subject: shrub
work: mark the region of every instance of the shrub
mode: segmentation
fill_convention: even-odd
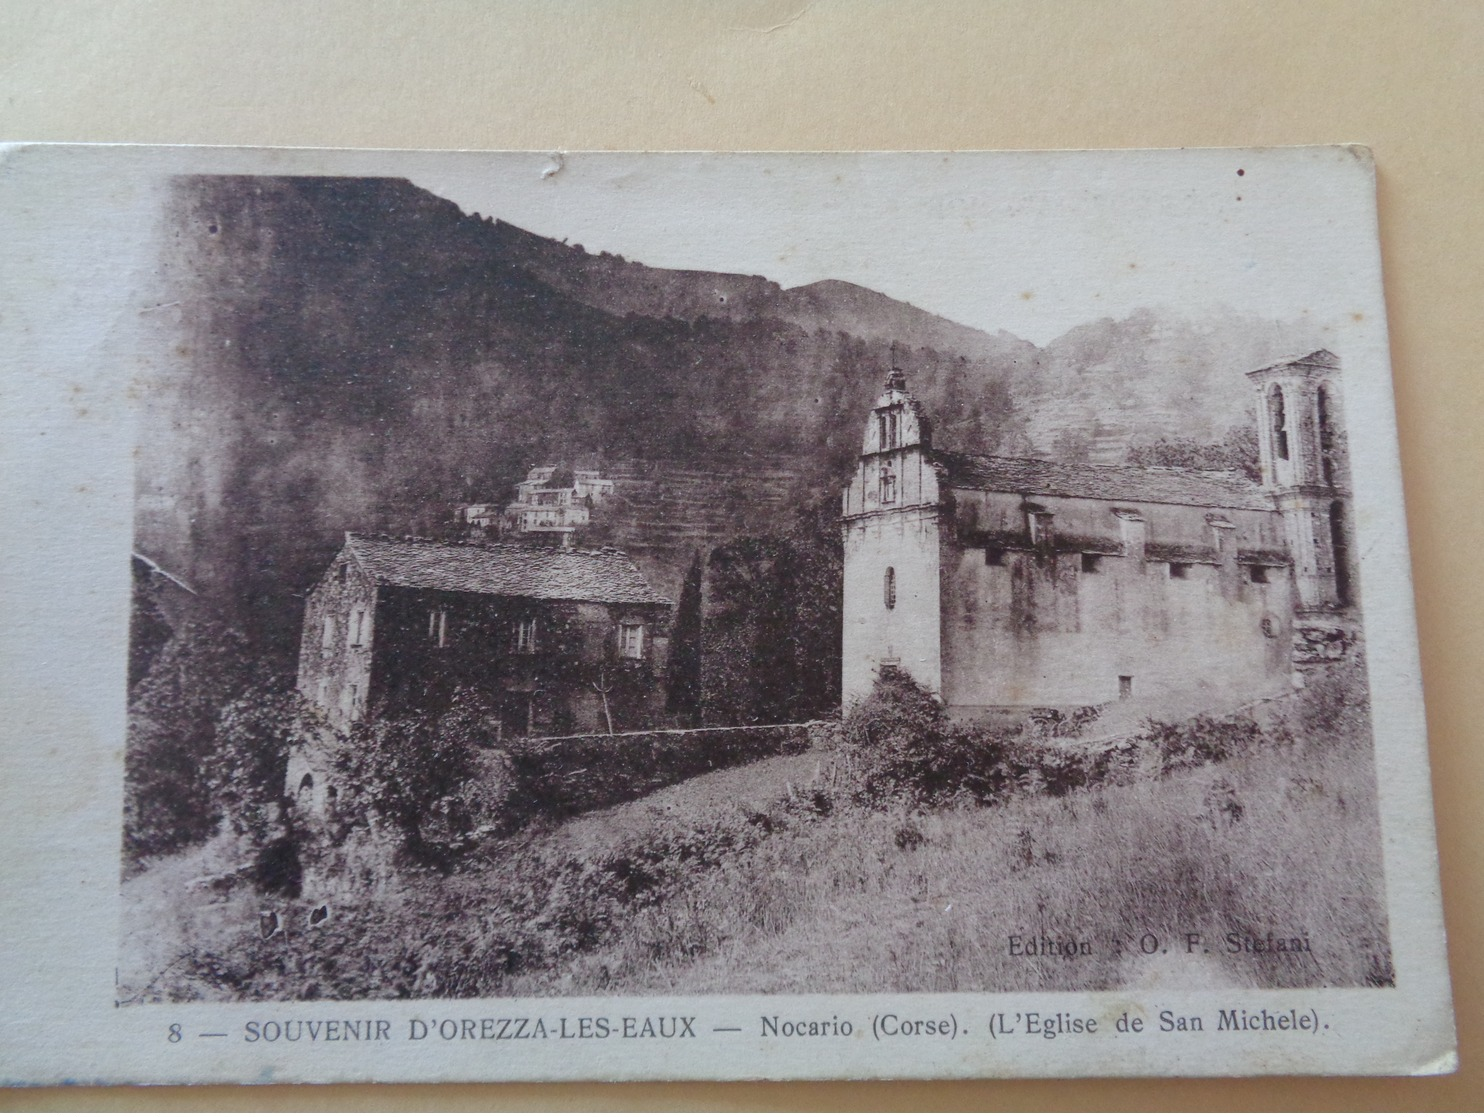
[[[959,799],[987,802],[1000,797],[1001,782],[994,772],[1006,742],[987,728],[951,726],[940,701],[903,670],[883,666],[871,693],[851,706],[841,726],[843,770],[857,801],[873,806],[897,802],[918,806],[943,805]]]
[[[288,754],[293,742],[309,732],[305,723],[311,716],[298,695],[277,688],[258,686],[224,706],[217,724],[212,758],[203,777],[223,827],[246,840],[254,848],[260,848],[281,832]]]
[[[471,779],[478,771],[477,750],[493,740],[492,713],[476,695],[462,689],[456,692],[447,712],[439,716],[420,714],[394,719],[373,719],[356,725],[333,759],[341,781],[359,807],[373,810],[399,828],[405,848],[419,860],[441,866],[468,845],[475,815],[465,798]]]
[[[1151,720],[1142,737],[1153,745],[1161,758],[1163,771],[1167,772],[1225,760],[1254,746],[1262,736],[1260,727],[1252,718],[1240,715],[1218,718],[1202,715],[1185,722],[1170,723]]]

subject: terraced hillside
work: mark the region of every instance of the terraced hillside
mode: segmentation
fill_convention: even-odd
[[[707,557],[713,548],[740,536],[787,533],[800,507],[838,489],[838,485],[817,483],[818,468],[805,459],[796,458],[757,463],[743,460],[698,462],[673,459],[617,461],[605,467],[604,475],[616,481],[615,494],[595,510],[591,539],[622,549],[634,558],[657,588],[675,600],[687,565],[696,551]]]

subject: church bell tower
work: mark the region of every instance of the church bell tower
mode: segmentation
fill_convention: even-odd
[[[868,419],[856,472],[843,500],[844,569],[842,695],[845,703],[869,693],[881,666],[897,666],[933,692],[941,691],[940,548],[940,499],[937,474],[931,460],[931,422],[909,391],[901,369],[892,368]]]
[[[1273,496],[1284,520],[1288,544],[1293,559],[1298,606],[1301,611],[1328,611],[1352,604],[1353,584],[1348,457],[1341,414],[1338,357],[1325,349],[1298,359],[1283,362],[1246,374],[1256,389],[1262,484]]]

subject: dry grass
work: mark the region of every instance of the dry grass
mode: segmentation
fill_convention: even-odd
[[[829,819],[754,851],[747,864],[698,882],[659,911],[641,913],[620,942],[584,961],[574,975],[574,987],[677,992],[837,992],[1091,989],[1174,984],[1202,987],[1352,986],[1391,980],[1371,792],[1345,765],[1296,758],[1248,757],[1146,783],[1020,801],[1001,808],[940,812],[915,818],[878,815]],[[1307,936],[1313,953],[1228,954],[1225,934],[1264,936]],[[1092,953],[1071,957],[1012,957],[1008,938],[1042,936],[1089,942]],[[1208,808],[1213,787],[1243,805],[1240,822]],[[1203,946],[1187,953],[1185,933],[1201,933]],[[1162,944],[1153,955],[1139,949],[1145,934]]]

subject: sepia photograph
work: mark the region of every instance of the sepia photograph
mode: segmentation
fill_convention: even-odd
[[[1351,474],[1347,329],[1363,316],[1326,292],[1322,211],[1292,212],[1323,160],[1355,161],[1345,148],[1302,159],[1194,153],[1166,192],[1159,164],[1110,187],[1053,159],[1002,176],[949,159],[700,158],[587,169],[552,156],[439,177],[181,173],[160,182],[136,437],[120,879],[119,1003],[656,995],[1391,988],[1394,982]],[[1098,221],[1134,202],[1088,264]]]
[[[1360,147],[1055,152],[691,153],[403,152],[28,145],[0,167],[5,393],[6,684],[17,699],[0,754],[8,899],[0,949],[3,1081],[252,1083],[1444,1074],[1456,1065],[1370,152]]]

